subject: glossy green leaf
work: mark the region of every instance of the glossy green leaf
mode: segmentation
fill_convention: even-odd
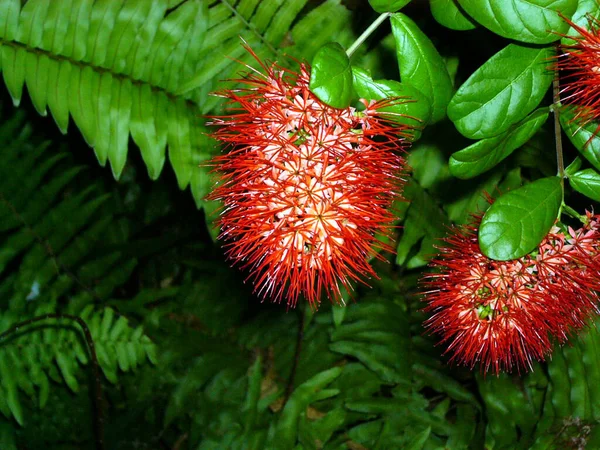
[[[492,168],[529,140],[535,133],[546,121],[548,117],[548,108],[541,108],[522,121],[512,127],[501,135],[491,138],[481,140],[470,146],[452,155],[449,162],[450,173],[454,176],[463,179],[472,178]]]
[[[460,5],[478,22],[495,33],[507,38],[529,43],[546,44],[560,39],[560,33],[566,33],[570,26],[559,16],[559,12],[570,18],[577,8],[577,0],[513,0],[509,2],[502,0],[458,0]]]
[[[350,105],[353,94],[353,82],[352,71],[349,59],[343,48],[337,43],[330,43],[319,49],[312,62],[312,68],[310,80],[310,89],[317,97],[325,103],[335,108],[344,108]]]
[[[448,28],[461,31],[473,29],[478,25],[466,13],[459,4],[457,0],[430,0],[430,6],[432,14],[438,23]]]
[[[500,196],[485,213],[479,228],[479,242],[482,252],[491,259],[500,260],[509,260],[519,258],[534,250],[544,238],[556,220],[562,201],[562,191],[561,180],[557,177],[550,177],[537,180],[520,188]]]
[[[352,68],[354,83],[354,87],[359,97],[369,100],[380,100],[390,98],[398,98],[398,101],[387,107],[380,110],[391,113],[389,118],[400,124],[410,128],[407,132],[413,136],[412,141],[417,140],[421,134],[421,129],[426,126],[431,116],[431,109],[427,98],[417,89],[409,85],[392,80],[373,80],[368,72],[359,68]]]
[[[596,169],[600,170],[600,139],[597,135],[599,125],[595,122],[591,122],[583,126],[579,125],[577,120],[574,119],[575,112],[574,108],[565,108],[561,110],[560,117],[561,126],[572,143],[579,151]]]
[[[527,47],[515,44],[510,44],[478,68],[458,90],[448,105],[448,116],[463,135],[469,138],[478,139],[493,137],[507,130],[513,124],[523,119],[540,103],[552,81],[552,74],[547,68],[552,52],[550,48]]]
[[[432,108],[432,122],[437,122],[445,116],[448,103],[452,95],[452,82],[444,61],[430,40],[411,19],[401,13],[396,13],[391,18],[392,30],[396,45],[396,54],[398,61],[401,81],[418,89],[428,98]]]
[[[369,3],[374,10],[380,13],[391,12],[395,12],[399,10],[410,2],[412,0],[369,0]]]
[[[569,177],[569,182],[573,189],[596,201],[600,201],[600,174],[596,171],[592,169],[586,169],[575,173]]]

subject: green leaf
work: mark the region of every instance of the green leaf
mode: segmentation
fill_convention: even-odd
[[[561,126],[572,143],[579,151],[596,169],[600,170],[600,137],[597,136],[599,126],[597,122],[591,122],[585,125],[580,126],[575,118],[576,109],[572,107],[561,109],[560,118]]]
[[[398,61],[401,81],[418,89],[428,98],[432,108],[432,122],[437,122],[445,116],[448,103],[452,95],[452,82],[444,61],[430,40],[411,19],[401,13],[395,13],[391,20],[392,30],[396,45],[396,53]]]
[[[409,85],[392,80],[373,80],[368,72],[359,68],[352,68],[354,83],[354,87],[359,97],[369,100],[379,100],[397,97],[398,101],[387,107],[380,109],[383,111],[393,113],[388,117],[397,123],[410,127],[407,131],[412,137],[412,141],[416,140],[420,137],[422,128],[426,126],[431,116],[431,109],[427,98],[418,90]]]
[[[459,5],[457,0],[430,0],[430,6],[432,14],[437,22],[446,27],[455,30],[468,30],[476,28],[476,23],[469,17]]]
[[[479,242],[482,252],[491,259],[500,260],[509,260],[521,257],[534,250],[547,234],[555,222],[562,202],[562,191],[561,180],[557,177],[549,177],[540,179],[499,197],[486,212],[479,228]]]
[[[523,119],[540,103],[552,81],[552,72],[547,69],[549,58],[553,55],[550,48],[533,48],[514,44],[510,44],[478,68],[458,90],[448,105],[448,116],[454,123],[459,132],[468,138],[477,139],[493,137],[505,131],[513,124]]]
[[[548,108],[540,108],[525,119],[512,127],[501,135],[491,138],[481,140],[470,146],[452,155],[449,164],[450,171],[453,176],[463,179],[472,178],[492,168],[508,156],[515,150],[525,144],[546,121],[548,117]]]
[[[543,44],[549,43],[560,39],[560,34],[567,32],[569,25],[559,16],[559,12],[570,18],[577,8],[577,0],[513,0],[509,2],[502,0],[458,0],[460,5],[465,9],[468,14],[488,29],[504,37],[528,43]]]
[[[395,12],[399,10],[412,0],[369,0],[369,3],[373,9],[377,12],[381,13],[390,12]]]
[[[596,201],[600,201],[600,174],[592,169],[585,169],[574,174],[569,177],[569,182],[573,189]]]
[[[337,43],[330,43],[319,49],[312,62],[312,68],[310,80],[310,89],[321,101],[335,108],[344,108],[350,105],[353,94],[353,77],[349,59],[343,48]]]

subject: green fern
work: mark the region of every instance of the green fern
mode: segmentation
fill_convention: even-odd
[[[83,286],[94,284],[94,290],[85,290],[78,296],[82,306],[95,299],[108,297],[114,289],[125,281],[136,265],[136,258],[124,257],[117,245],[127,243],[128,228],[122,219],[117,219],[118,209],[107,201],[111,194],[102,188],[101,183],[88,183],[84,168],[69,161],[69,154],[65,149],[53,152],[48,143],[32,138],[32,127],[18,114],[0,128],[0,143],[4,148],[3,153],[4,163],[0,168],[0,277],[1,304],[6,304],[12,311],[23,311],[40,298],[59,298]],[[91,257],[101,246],[102,252]],[[19,271],[11,270],[16,264]]]
[[[211,184],[207,169],[200,166],[216,152],[216,144],[209,138],[201,116],[217,106],[220,100],[207,95],[217,87],[214,80],[231,77],[239,68],[232,58],[250,59],[240,44],[240,35],[260,54],[264,48],[276,53],[286,38],[295,40],[304,57],[310,57],[320,43],[331,39],[333,33],[342,28],[347,13],[338,0],[328,2],[312,11],[292,27],[308,0],[279,1],[235,0],[208,1],[192,0],[178,2],[163,0],[67,0],[63,1],[27,0],[22,7],[21,0],[0,0],[0,65],[6,85],[16,105],[20,103],[25,83],[35,108],[44,116],[49,109],[62,133],[67,133],[70,115],[102,165],[109,161],[115,178],[119,179],[127,160],[129,135],[138,146],[151,178],[158,179],[166,159],[166,148],[181,190],[190,185],[197,204],[201,206]]]
[[[140,327],[132,327],[124,316],[116,317],[113,309],[94,307],[91,302],[109,298],[115,289],[128,279],[137,262],[135,258],[125,257],[120,249],[128,241],[130,224],[120,216],[118,206],[107,201],[112,195],[100,182],[90,183],[84,167],[73,163],[71,154],[65,148],[55,149],[50,143],[34,136],[31,123],[19,112],[0,126],[0,144],[3,148],[3,163],[0,168],[0,303],[3,307],[0,316],[0,333],[31,317],[60,312],[77,315],[87,323],[94,341],[100,367],[108,380],[116,384],[118,371],[127,372],[135,369],[147,359],[155,361],[156,348]],[[64,382],[73,391],[79,391],[78,369],[90,359],[80,330],[72,320],[50,318],[22,327],[0,340],[0,411],[7,417],[14,417],[21,426],[26,420],[20,398],[21,392],[32,398],[41,408],[46,404],[52,382]]]
[[[51,318],[41,324],[37,323],[22,327],[13,334],[0,341],[0,411],[7,417],[13,416],[21,426],[26,422],[21,404],[19,390],[38,402],[39,406],[43,409],[48,399],[51,381],[65,383],[73,392],[78,392],[80,382],[76,376],[80,365],[86,365],[89,361],[86,344],[72,320]],[[143,332],[142,327],[131,327],[124,316],[116,317],[113,309],[107,308],[97,311],[90,305],[81,312],[80,316],[87,324],[93,339],[99,364],[104,374],[110,382],[117,383],[117,370],[125,372],[133,370],[147,359],[156,363],[156,346]],[[5,330],[16,322],[20,321],[23,317],[7,312],[0,317],[0,330]],[[34,313],[41,316],[56,307],[48,302]]]

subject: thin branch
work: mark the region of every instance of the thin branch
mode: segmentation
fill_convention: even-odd
[[[562,133],[561,131],[559,111],[560,107],[560,90],[559,71],[555,70],[553,82],[553,104],[554,124],[555,140],[557,164],[557,174],[561,180],[561,184],[564,184],[565,171],[564,164],[562,142]]]
[[[383,22],[392,14],[387,12],[382,14],[366,29],[346,51],[348,57],[351,57],[353,54],[379,26]]]

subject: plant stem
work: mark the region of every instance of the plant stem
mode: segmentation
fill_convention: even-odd
[[[564,203],[563,203],[561,207],[561,210],[565,213],[571,217],[580,221],[584,224],[587,224],[587,216],[579,214],[578,212],[569,206]]]
[[[561,180],[561,185],[564,185],[564,179],[565,175],[562,142],[562,138],[559,113],[560,103],[560,94],[559,73],[557,69],[554,74],[553,85],[553,103],[554,125],[555,139],[557,163],[557,175]]]
[[[379,25],[387,19],[392,13],[387,12],[382,14],[366,29],[346,51],[348,57],[351,57],[358,47],[377,29]]]

